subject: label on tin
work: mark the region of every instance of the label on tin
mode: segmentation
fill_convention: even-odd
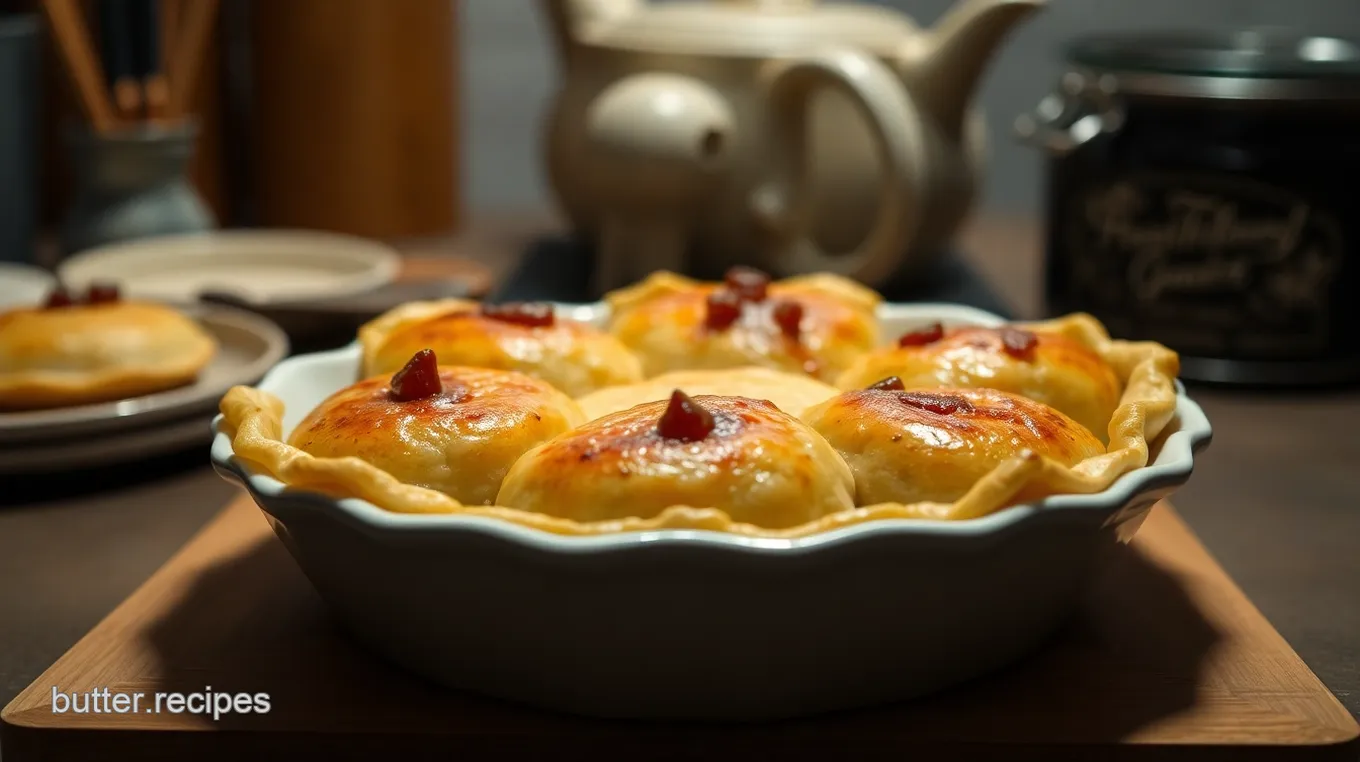
[[[1158,340],[1182,352],[1219,357],[1286,359],[1320,354],[1328,348],[1333,284],[1341,267],[1344,242],[1338,221],[1327,211],[1291,191],[1227,175],[1205,174],[1139,173],[1091,187],[1074,199],[1066,217],[1071,289],[1078,303],[1088,303],[1116,334]]]

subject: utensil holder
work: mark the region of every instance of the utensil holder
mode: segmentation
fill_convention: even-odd
[[[37,17],[29,14],[0,16],[0,262],[27,262],[33,259],[38,193],[35,159],[38,154],[36,121],[39,98],[38,75]]]
[[[60,245],[63,256],[107,243],[144,237],[215,229],[217,221],[187,177],[197,135],[196,125],[187,123],[170,127],[140,127],[101,135],[84,128],[70,130],[65,137],[72,156],[74,199],[61,226]]]

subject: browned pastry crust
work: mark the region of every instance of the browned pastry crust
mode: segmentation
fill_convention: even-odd
[[[492,319],[479,314],[477,303],[464,300],[407,303],[361,327],[359,338],[363,351],[363,375],[395,372],[416,352],[429,347],[446,364],[517,371],[543,379],[574,398],[610,385],[631,383],[642,378],[640,361],[611,334],[579,321],[557,319],[552,326],[530,327]]]
[[[835,396],[838,392],[836,388],[800,373],[785,372],[763,367],[755,366],[717,370],[693,370],[669,372],[636,383],[607,388],[576,399],[588,420],[631,408],[636,405],[668,398],[674,389],[682,389],[692,395],[739,396],[770,401],[781,410],[797,416],[809,406]]]
[[[331,395],[300,422],[287,440],[291,446],[312,457],[311,463],[350,464],[349,477],[372,478],[363,467],[378,469],[406,484],[436,490],[466,504],[491,504],[508,469],[524,452],[582,422],[580,411],[570,399],[543,381],[514,372],[447,366],[438,369],[444,392],[433,397],[406,401],[395,400],[389,388],[390,373],[370,378]]]
[[[1048,405],[1068,415],[1106,442],[1111,418],[1119,402],[1122,387],[1113,369],[1096,351],[1076,339],[1051,331],[1031,331],[1036,342],[1032,352],[1010,352],[1005,346],[1002,333],[1009,328],[964,327],[947,330],[942,339],[920,346],[889,346],[862,356],[835,382],[842,389],[862,388],[889,376],[898,376],[907,388],[941,386],[992,388],[1019,394]]]
[[[233,388],[222,401],[224,431],[231,437],[235,453],[286,484],[360,498],[394,512],[442,513],[494,517],[523,526],[566,535],[598,535],[618,532],[669,529],[707,530],[762,537],[798,537],[881,519],[922,519],[965,520],[985,516],[1030,494],[1092,493],[1107,489],[1118,477],[1148,464],[1151,445],[1173,421],[1177,402],[1174,380],[1178,370],[1178,356],[1156,343],[1116,341],[1089,315],[1076,315],[1026,326],[1036,332],[1062,336],[1093,351],[1113,372],[1123,393],[1110,419],[1108,446],[1100,453],[1070,464],[1063,461],[1072,453],[1060,447],[1048,455],[1017,443],[1010,457],[995,465],[954,501],[880,502],[828,513],[792,526],[773,516],[774,527],[737,520],[727,512],[726,497],[694,501],[718,504],[719,508],[677,504],[649,517],[634,514],[625,518],[583,521],[503,506],[467,506],[441,492],[406,483],[355,458],[317,459],[282,441],[283,403],[270,394],[246,387]],[[565,504],[554,512],[579,511],[595,516],[598,509]],[[764,445],[753,439],[753,449]]]
[[[195,321],[170,307],[144,302],[124,301],[100,304],[87,304],[45,309],[20,309],[0,314],[0,409],[21,410],[72,406],[127,398],[166,390],[192,383],[217,352],[217,341]]]
[[[806,276],[772,282],[766,302],[750,307],[741,321],[723,331],[706,328],[706,300],[718,285],[698,282],[670,273],[657,273],[638,285],[609,294],[605,299],[612,309],[611,331],[641,358],[645,375],[651,376],[675,370],[720,369],[755,365],[808,374],[828,382],[835,379],[859,354],[877,345],[878,331],[875,309],[880,300],[876,294],[850,281],[830,275]],[[769,313],[780,300],[797,302],[804,310],[801,336],[796,340],[782,334]]]
[[[600,418],[528,452],[511,470],[496,501],[500,505],[585,523],[656,516],[675,506],[719,509],[735,521],[774,529],[800,525],[853,506],[853,483],[847,468],[826,442],[805,424],[763,400],[701,395],[693,400],[712,414],[716,428],[700,441],[686,441],[662,437],[657,424],[669,402],[651,402]]]
[[[921,390],[851,390],[808,410],[803,416],[845,458],[855,476],[857,497],[860,504],[936,502],[948,504],[960,499],[986,475],[1024,450],[1068,468],[1105,452],[1101,443],[1084,427],[1050,407],[1021,396],[991,389],[944,388]],[[1048,495],[1043,485],[1028,485],[1010,498],[1011,504]]]

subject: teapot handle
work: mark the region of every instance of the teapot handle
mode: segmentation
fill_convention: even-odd
[[[893,273],[920,226],[921,183],[927,162],[920,118],[899,77],[878,59],[850,48],[830,47],[805,55],[774,59],[765,64],[761,76],[772,123],[779,127],[772,131],[779,154],[774,175],[754,191],[749,202],[758,220],[787,248],[771,256],[766,268],[781,275],[824,271],[852,277],[870,284],[882,282]],[[811,97],[824,88],[833,88],[848,95],[868,124],[881,161],[884,173],[874,225],[853,253],[832,256],[821,250],[810,235],[812,194],[805,177],[807,119]]]

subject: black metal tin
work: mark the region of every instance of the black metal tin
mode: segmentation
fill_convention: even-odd
[[[1156,35],[1086,38],[1068,47],[1060,95],[1048,97],[1035,115],[1016,124],[1023,137],[1048,149],[1046,300],[1050,312],[1090,311],[1120,337],[1160,341],[1182,353],[1182,376],[1197,381],[1295,386],[1360,381],[1360,44],[1329,38],[1243,33],[1215,36]]]

